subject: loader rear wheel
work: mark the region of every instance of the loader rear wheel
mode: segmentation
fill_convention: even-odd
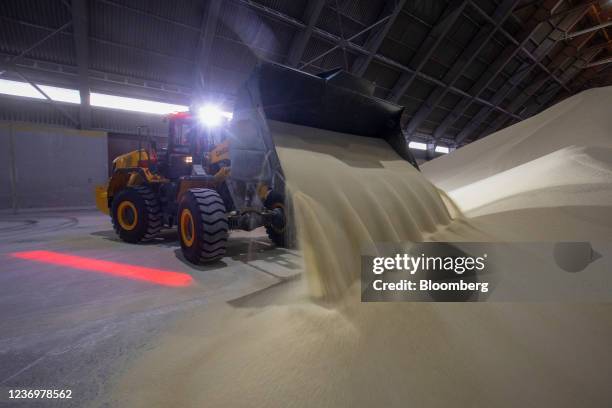
[[[287,248],[291,247],[290,232],[287,227],[287,215],[284,196],[277,192],[271,191],[264,202],[264,206],[268,209],[279,212],[280,221],[274,224],[266,226],[266,232],[271,241],[277,246]]]
[[[112,200],[111,215],[114,230],[123,241],[134,243],[150,239],[156,236],[161,229],[162,223],[159,203],[153,191],[148,186],[137,186],[127,188],[119,192]]]
[[[179,204],[178,215],[178,225],[179,235],[182,251],[186,259],[195,264],[213,262],[222,258],[225,254],[229,231],[226,210],[223,200],[215,190],[200,188],[190,190],[184,194]]]

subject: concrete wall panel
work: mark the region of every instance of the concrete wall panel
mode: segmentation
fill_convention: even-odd
[[[10,133],[10,125],[7,123],[0,123],[0,209],[12,208],[12,182],[11,178],[12,168],[11,152]]]
[[[88,131],[24,124],[12,124],[15,171],[15,196],[18,209],[91,206],[95,204],[94,193],[95,185],[104,183],[107,178],[107,137],[105,132]],[[6,200],[2,194],[0,206],[4,208],[11,208],[11,200]],[[6,178],[5,173],[0,173],[3,183]],[[10,188],[10,171],[8,175]],[[2,137],[2,144],[6,138]]]

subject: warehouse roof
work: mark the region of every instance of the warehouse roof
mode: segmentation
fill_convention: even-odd
[[[413,140],[459,146],[535,114],[556,101],[587,88],[612,84],[610,27],[612,12],[611,1],[529,0],[288,0],[48,0],[5,0],[0,3],[0,53],[2,78],[80,90],[82,98],[92,92],[187,105],[202,97],[230,108],[237,89],[258,59],[263,58],[315,73],[339,66],[376,83],[376,95],[407,106],[406,134]],[[146,114],[132,115],[105,109],[91,109],[83,102],[79,106],[3,97],[1,119],[37,121],[81,127],[128,131],[139,121],[146,121]]]

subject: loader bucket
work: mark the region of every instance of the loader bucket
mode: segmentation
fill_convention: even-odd
[[[401,121],[404,108],[400,106],[373,96],[374,86],[368,81],[337,69],[317,75],[313,75],[277,64],[268,62],[260,62],[239,92],[235,107],[230,155],[232,163],[232,179],[247,182],[264,182],[276,189],[284,188],[283,174],[267,123],[271,120],[344,133],[385,139],[399,155],[418,169],[416,161],[408,149],[408,144],[401,129]]]

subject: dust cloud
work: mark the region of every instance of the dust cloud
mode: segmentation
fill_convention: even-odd
[[[270,123],[286,175],[307,270],[306,279],[280,285],[246,301],[193,311],[179,322],[120,377],[112,405],[131,407],[407,407],[493,407],[539,406],[548,407],[608,406],[612,400],[612,361],[609,343],[612,333],[612,306],[559,304],[359,303],[359,256],[364,243],[388,241],[487,241],[510,237],[527,240],[538,230],[538,218],[489,213],[483,218],[463,217],[450,200],[381,140],[322,132],[286,124]],[[553,212],[542,223],[557,221],[549,234],[572,239],[576,226],[598,228],[600,236],[612,237],[612,230],[603,215],[561,224],[562,214]],[[443,160],[454,160],[450,156],[428,166],[439,186],[444,188],[444,174],[451,178],[462,171],[459,165],[445,167]],[[454,180],[453,188],[464,187],[498,173],[475,175],[476,170],[468,170],[465,183]],[[528,207],[529,194],[525,191],[522,207]],[[598,200],[598,205],[610,212],[612,200],[605,206]],[[467,202],[458,202],[460,207],[471,208]],[[550,191],[557,195],[564,185]]]

